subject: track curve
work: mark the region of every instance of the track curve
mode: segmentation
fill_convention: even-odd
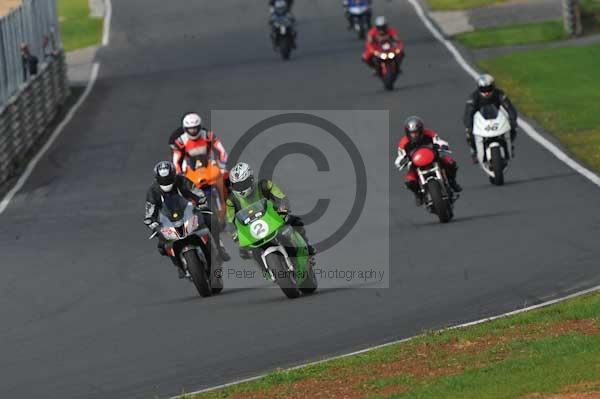
[[[420,22],[407,1],[376,1],[377,13],[385,13],[406,41],[408,54],[398,90],[387,94],[358,61],[362,46],[345,29],[338,2],[324,4],[316,0],[297,2],[300,51],[285,65],[270,51],[266,26],[266,5],[226,0],[215,2],[132,0],[113,3],[111,45],[100,52],[101,72],[94,91],[1,218],[0,245],[3,275],[0,281],[0,397],[57,398],[141,398],[166,396],[217,384],[257,373],[412,335],[419,331],[488,316],[600,283],[598,271],[600,216],[599,190],[525,136],[520,138],[507,186],[491,187],[479,169],[468,164],[460,122],[464,98],[474,84]],[[453,143],[465,192],[457,205],[455,222],[442,226],[414,205],[396,173],[369,186],[389,198],[390,231],[370,231],[370,242],[390,240],[392,265],[390,289],[322,290],[319,294],[290,303],[276,290],[226,289],[223,295],[207,300],[197,299],[192,286],[178,282],[169,264],[157,256],[141,223],[144,196],[154,162],[169,155],[164,141],[183,111],[193,107],[207,115],[211,109],[390,109],[392,134],[385,146],[368,146],[362,156],[380,158],[390,167],[404,116],[419,114]],[[311,193],[293,191],[292,202],[313,204]],[[368,143],[374,132],[364,131],[353,139]],[[328,255],[350,262],[347,252]],[[303,176],[292,174],[288,182],[302,181]],[[281,182],[290,192],[294,184]]]

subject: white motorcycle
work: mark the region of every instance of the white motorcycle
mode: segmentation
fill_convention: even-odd
[[[479,163],[484,171],[489,177],[491,183],[495,185],[504,185],[504,177],[509,165],[509,160],[513,157],[513,153],[511,137],[511,127],[508,113],[502,107],[498,108],[493,105],[485,105],[474,115],[473,134],[477,151],[477,155]]]

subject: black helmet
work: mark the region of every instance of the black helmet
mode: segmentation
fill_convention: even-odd
[[[406,136],[410,139],[410,141],[414,143],[420,141],[423,135],[424,129],[424,124],[421,118],[417,116],[411,116],[405,120],[404,127]]]
[[[160,187],[162,191],[168,192],[172,190],[176,177],[176,172],[175,167],[173,163],[169,161],[160,161],[154,168],[154,173],[155,179],[157,183]]]

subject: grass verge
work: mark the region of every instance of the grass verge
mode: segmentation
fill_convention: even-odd
[[[469,48],[483,48],[514,45],[519,45],[555,41],[565,39],[568,37],[564,30],[562,21],[545,21],[547,22],[514,25],[495,28],[482,29],[472,32],[460,33],[453,38]]]
[[[509,0],[429,0],[429,3],[432,9],[437,11],[458,10],[480,7],[504,2]]]
[[[508,92],[520,111],[526,115],[535,118],[548,131],[555,135],[566,147],[573,154],[596,171],[600,171],[600,113],[597,108],[600,103],[600,75],[597,70],[600,63],[600,43],[591,46],[558,48],[539,50],[526,53],[521,52],[478,62],[481,67],[496,76],[501,86]]]
[[[409,341],[361,354],[295,370],[274,372],[262,379],[198,395],[186,395],[185,399],[224,398],[264,399],[279,398],[367,398],[371,399],[434,398],[488,399],[521,398],[561,398],[568,394],[583,392],[600,394],[600,292],[541,309],[462,329],[428,333]]]
[[[94,45],[99,44],[101,40],[103,25],[103,18],[90,18],[90,13],[88,0],[58,0],[58,9],[61,37],[65,51],[70,51]]]

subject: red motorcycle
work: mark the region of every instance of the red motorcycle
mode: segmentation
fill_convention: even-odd
[[[377,68],[378,74],[381,79],[386,90],[393,90],[396,79],[401,72],[400,66],[404,56],[404,45],[402,41],[395,42],[391,41],[383,41],[378,47],[374,54],[377,61]]]
[[[459,195],[453,191],[449,185],[445,171],[440,164],[439,155],[437,148],[428,146],[422,146],[413,150],[409,155],[410,160],[405,166],[414,166],[414,169],[418,176],[419,189],[425,201],[428,211],[437,215],[441,223],[447,223],[453,218],[453,204],[458,199]],[[443,151],[449,152],[448,148],[442,148]]]

